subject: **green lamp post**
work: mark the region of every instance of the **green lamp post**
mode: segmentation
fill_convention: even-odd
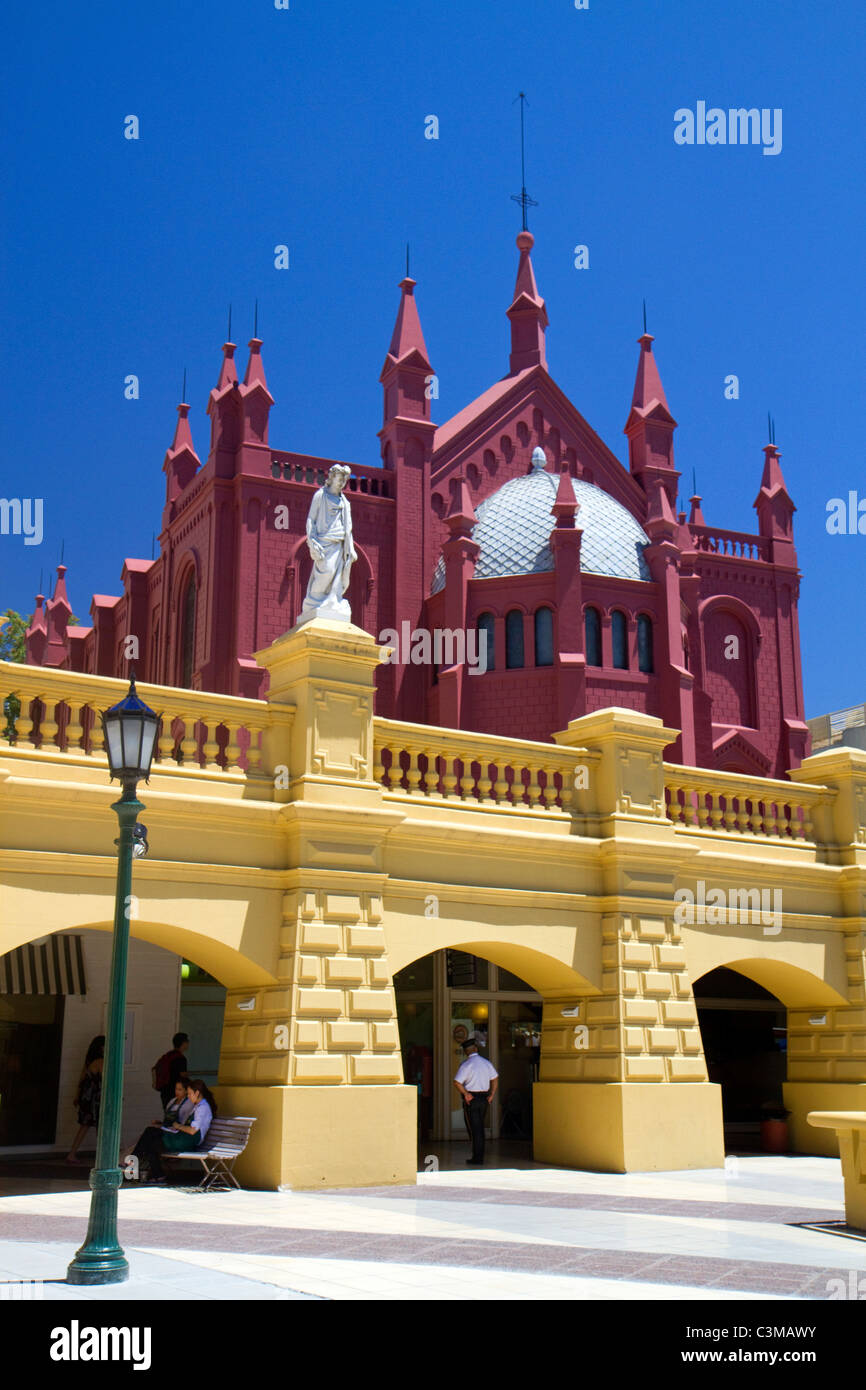
[[[121,1283],[129,1278],[129,1266],[117,1238],[117,1192],[122,1183],[122,1172],[117,1163],[120,1142],[129,929],[133,857],[146,853],[146,838],[135,820],[144,807],[136,796],[137,781],[149,779],[160,717],[138,698],[133,675],[127,696],[101,716],[112,781],[118,777],[123,787],[121,799],[112,805],[120,825],[114,927],[101,1103],[98,1125],[96,1163],[90,1174],[91,1203],[87,1237],[68,1268],[67,1283],[81,1285]]]

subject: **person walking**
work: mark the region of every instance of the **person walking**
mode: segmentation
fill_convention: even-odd
[[[498,1074],[490,1062],[479,1055],[476,1037],[470,1037],[463,1043],[465,1057],[455,1076],[454,1083],[463,1098],[464,1114],[468,1121],[472,1144],[472,1155],[465,1163],[479,1167],[484,1161],[485,1127],[488,1108],[496,1092],[498,1081]]]
[[[178,1032],[173,1037],[171,1051],[164,1053],[153,1066],[152,1071],[153,1089],[159,1092],[163,1106],[166,1107],[174,1097],[176,1084],[179,1079],[187,1077],[187,1062],[186,1055],[189,1045],[189,1037],[186,1033]]]
[[[104,1055],[105,1035],[98,1035],[92,1039],[87,1051],[78,1086],[73,1102],[77,1109],[79,1127],[65,1161],[70,1164],[80,1162],[77,1156],[79,1147],[89,1129],[98,1127],[102,1082],[102,1074]]]

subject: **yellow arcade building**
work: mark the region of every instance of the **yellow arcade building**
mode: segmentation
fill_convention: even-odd
[[[477,1035],[502,1075],[491,1132],[529,1145],[538,1161],[610,1172],[720,1167],[739,1115],[786,1112],[793,1151],[834,1154],[835,1133],[806,1125],[808,1110],[866,1110],[866,904],[866,751],[837,745],[809,758],[784,781],[666,764],[662,752],[677,736],[654,717],[614,707],[586,715],[539,743],[395,721],[373,715],[374,673],[383,653],[370,633],[317,618],[256,655],[270,677],[266,701],[145,685],[139,692],[162,716],[158,758],[140,793],[150,849],[134,866],[124,1139],[154,1103],[148,1092],[154,1019],[166,1048],[181,1016],[181,961],[189,962],[220,1003],[213,1067],[220,1112],[258,1118],[237,1174],[248,1186],[305,1188],[412,1182],[427,1144],[457,1137],[463,1122],[451,1081],[464,1036]],[[14,1041],[76,1029],[76,1057],[54,1067],[67,1087],[89,1033],[101,1032],[107,972],[93,965],[84,991],[78,946],[112,930],[116,871],[114,801],[97,713],[122,697],[124,682],[61,670],[0,663],[3,692],[18,698],[0,746],[0,1109],[27,1113],[26,1073],[41,1056],[35,1040],[24,1055]],[[762,1030],[771,1041],[759,1066],[738,1061],[728,1044]],[[66,1092],[54,1129],[43,1115],[43,1145],[62,1146],[74,1117]],[[22,1140],[13,1123],[0,1137],[6,1151]]]

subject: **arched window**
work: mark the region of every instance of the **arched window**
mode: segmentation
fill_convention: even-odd
[[[602,663],[601,648],[601,623],[599,611],[593,607],[587,607],[585,611],[585,635],[586,665],[600,667]]]
[[[181,640],[180,644],[181,662],[181,673],[180,686],[189,688],[192,683],[195,647],[196,603],[196,591],[195,574],[191,573],[183,597],[181,609]]]
[[[553,615],[551,608],[542,607],[536,610],[534,617],[534,632],[535,666],[552,666],[554,662]]]
[[[653,652],[653,631],[651,617],[642,613],[637,620],[637,631],[638,665],[640,671],[646,673],[652,673],[654,669]]]
[[[613,667],[617,669],[628,669],[628,651],[627,626],[625,614],[618,610],[614,610],[611,617],[611,630]]]
[[[494,617],[492,613],[483,613],[478,618],[477,622],[479,662],[488,671],[495,670],[495,636]]]
[[[506,667],[510,669],[524,667],[524,648],[523,615],[519,610],[511,610],[506,616]]]

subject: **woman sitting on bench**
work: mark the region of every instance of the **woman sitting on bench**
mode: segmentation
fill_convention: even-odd
[[[217,1109],[216,1101],[203,1080],[191,1078],[187,1087],[187,1095],[193,1106],[192,1112],[187,1115],[184,1124],[174,1120],[169,1133],[164,1129],[158,1131],[161,1141],[160,1145],[151,1147],[148,1154],[152,1182],[165,1183],[161,1165],[161,1156],[192,1150],[203,1145]]]

